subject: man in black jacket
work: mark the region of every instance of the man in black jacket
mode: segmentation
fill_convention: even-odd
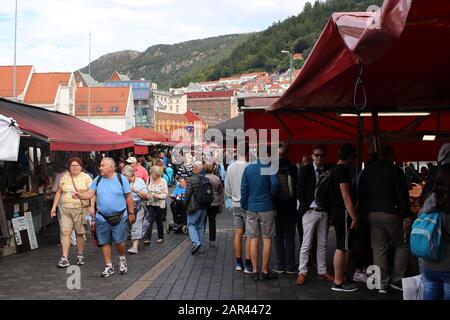
[[[277,195],[275,196],[274,203],[277,213],[275,217],[275,226],[276,234],[274,240],[278,262],[272,271],[280,274],[285,272],[289,274],[296,274],[295,261],[295,228],[297,221],[297,199],[295,190],[297,178],[297,167],[290,162],[288,158],[288,150],[286,146],[279,149],[279,163],[278,178],[280,185]]]
[[[326,147],[323,145],[314,145],[312,151],[313,163],[300,168],[297,187],[299,202],[300,202],[299,215],[302,219],[303,233],[303,240],[301,246],[299,264],[299,272],[297,280],[297,285],[304,285],[308,272],[308,262],[314,235],[317,235],[317,258],[318,278],[327,281],[334,281],[334,277],[328,274],[326,267],[326,248],[328,229],[328,214],[324,208],[320,208],[314,200],[316,186],[320,176],[325,172],[325,165]]]
[[[411,220],[410,200],[405,175],[400,168],[394,165],[394,154],[392,146],[383,146],[380,151],[379,159],[368,165],[366,169],[362,172],[359,183],[360,205],[360,213],[368,212],[368,219],[370,224],[371,238],[371,242],[374,258],[374,264],[379,266],[381,270],[381,286],[380,293],[386,293],[390,282],[392,288],[402,290],[401,281],[407,271],[409,255],[409,249],[404,237],[404,217],[408,220],[405,224],[410,224]],[[387,255],[389,243],[391,243],[395,249],[395,258],[391,277],[388,272],[388,257]]]
[[[194,175],[187,178],[187,184],[185,196],[185,204],[187,208],[187,214],[188,212],[187,221],[189,235],[193,245],[191,253],[196,254],[200,251],[204,251],[203,247],[205,232],[205,222],[207,209],[200,206],[196,203],[195,195],[201,183],[202,176],[203,166],[202,162],[195,162],[193,166],[193,173]]]

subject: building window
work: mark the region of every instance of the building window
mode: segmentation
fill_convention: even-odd
[[[179,108],[177,104],[176,109],[177,114],[179,112]]]
[[[119,111],[119,107],[117,106],[110,106],[110,112],[118,112]]]
[[[81,104],[77,106],[77,111],[85,111],[86,109],[86,105],[83,105]]]
[[[173,112],[173,106],[171,104],[169,108],[171,112],[172,110]]]
[[[216,114],[222,113],[221,112],[221,108],[220,107],[216,107]]]
[[[102,107],[98,105],[96,106],[94,106],[94,111],[97,112],[102,112]]]

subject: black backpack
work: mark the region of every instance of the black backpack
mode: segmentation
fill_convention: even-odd
[[[331,208],[332,203],[331,178],[332,170],[328,170],[319,176],[319,180],[317,184],[315,189],[314,200],[317,205],[321,208],[327,211]]]
[[[209,179],[201,175],[200,180],[201,180],[198,188],[194,194],[195,200],[199,207],[203,208],[207,208],[211,205],[214,200],[214,195],[213,188],[212,184]]]

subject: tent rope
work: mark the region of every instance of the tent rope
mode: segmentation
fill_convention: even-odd
[[[361,63],[360,71],[355,84],[353,99],[353,103],[356,110],[360,112],[364,110],[367,106],[368,99],[367,98],[367,94],[362,77],[363,71],[363,66]],[[363,103],[359,105],[357,101],[357,98],[358,88],[361,88],[363,95],[364,99]]]

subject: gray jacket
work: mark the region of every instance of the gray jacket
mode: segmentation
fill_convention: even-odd
[[[446,232],[446,238],[447,244],[444,255],[443,259],[439,261],[429,261],[423,260],[423,268],[427,270],[433,271],[446,272],[450,272],[450,213],[441,212],[442,221],[444,230],[442,230]],[[427,199],[424,204],[423,208],[423,212],[430,212],[428,213],[439,211],[437,208],[437,202],[435,194],[433,192]]]

